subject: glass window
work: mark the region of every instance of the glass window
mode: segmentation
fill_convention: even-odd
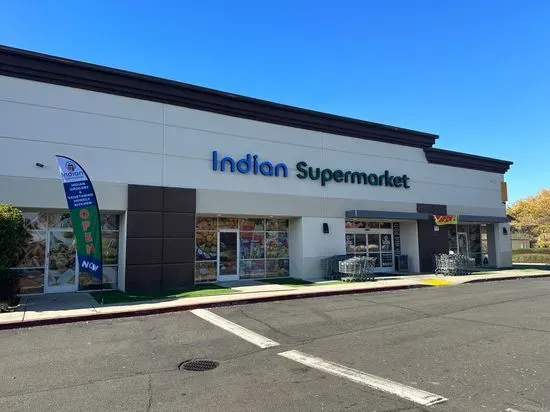
[[[238,218],[219,218],[218,223],[218,228],[221,229],[238,229]]]
[[[45,263],[45,250],[46,231],[31,231],[29,237],[23,246],[22,255],[18,264],[17,265],[18,268],[31,268],[44,267]]]
[[[240,232],[240,251],[241,259],[261,259],[265,258],[264,245],[264,233],[250,232]]]
[[[196,231],[196,255],[195,259],[198,261],[202,261],[217,260],[217,232],[201,231]]]
[[[382,234],[381,237],[381,248],[382,252],[391,252],[392,250],[392,238],[390,234]]]
[[[197,217],[196,225],[196,229],[197,231],[210,230],[214,231],[217,230],[217,218],[213,217]]]
[[[120,217],[119,215],[111,214],[101,214],[100,216],[101,228],[103,230],[118,231],[120,226]]]
[[[379,252],[380,248],[380,235],[378,234],[368,234],[368,249],[369,253],[378,252]]]
[[[240,260],[240,278],[246,279],[249,278],[262,278],[266,276],[265,263],[266,261],[263,259],[256,260]]]
[[[380,228],[380,223],[378,222],[368,222],[368,228],[372,229],[376,229]]]
[[[195,278],[196,282],[209,282],[216,281],[217,277],[217,270],[216,268],[217,262],[197,262],[195,265]]]
[[[118,264],[118,251],[119,237],[119,233],[115,231],[102,231],[102,241],[103,263],[105,265],[114,265]]]
[[[374,258],[375,258],[375,262],[374,266],[377,267],[381,267],[380,264],[380,253],[369,253],[369,257]]]
[[[72,228],[72,224],[71,217],[69,213],[48,213],[48,227],[53,228]]]
[[[29,213],[25,212],[27,213],[23,213],[24,221],[25,221],[25,225],[29,230],[40,229],[46,229],[48,225],[47,217],[47,213]]]
[[[366,253],[367,249],[366,241],[366,235],[364,234],[356,234],[355,237],[355,247],[354,249],[355,253]]]
[[[267,219],[266,222],[266,230],[269,231],[287,231],[288,229],[288,220],[284,219]]]
[[[240,219],[240,230],[243,231],[264,231],[265,227],[264,223],[264,219]]]
[[[350,229],[353,228],[353,224],[354,222],[350,220],[346,220],[345,223],[345,227],[346,229]]]
[[[289,276],[289,259],[278,259],[276,260],[266,260],[266,275],[269,277],[276,277]]]
[[[391,222],[381,222],[380,224],[380,228],[383,229],[391,229],[391,227],[392,229]]]
[[[44,268],[22,269],[16,269],[9,270],[15,273],[19,276],[19,286],[21,294],[25,294],[44,293]]]
[[[352,234],[346,234],[346,253],[354,253],[355,248],[354,239],[354,235]]]
[[[367,222],[363,221],[355,221],[353,226],[357,229],[365,229],[367,226]]]
[[[382,267],[393,267],[393,255],[390,253],[382,253],[381,256]]]
[[[288,237],[287,232],[266,232],[266,258],[284,258],[288,257]]]

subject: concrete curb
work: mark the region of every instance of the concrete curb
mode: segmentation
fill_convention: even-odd
[[[343,290],[337,290],[321,291],[309,293],[294,293],[286,295],[251,297],[246,299],[220,302],[209,302],[189,304],[184,304],[176,306],[144,309],[106,313],[100,313],[51,318],[40,319],[25,321],[11,321],[0,323],[0,330],[17,329],[59,324],[72,323],[96,320],[101,320],[145,316],[193,310],[193,309],[232,306],[257,303],[301,299],[340,295],[370,293],[422,288],[433,287],[430,285],[415,284],[409,285],[386,286],[378,288],[371,288]]]
[[[463,283],[461,284],[478,283],[482,283],[496,281],[517,280],[524,279],[528,279],[549,278],[550,274],[541,274],[539,275],[532,275],[520,276],[502,277],[494,278],[474,279]]]
[[[296,292],[283,295],[255,297],[239,300],[234,300],[219,302],[208,302],[188,304],[183,304],[176,306],[143,309],[106,313],[100,313],[51,318],[38,319],[26,321],[11,321],[0,323],[0,330],[18,329],[50,325],[81,322],[87,321],[146,316],[193,310],[193,309],[232,306],[248,304],[267,302],[302,299],[342,295],[371,293],[423,288],[438,287],[428,284],[414,284],[408,285],[385,286],[378,288],[348,289],[320,291],[309,293],[304,293]],[[456,286],[465,284],[512,280],[526,279],[549,278],[550,274],[535,275],[475,279],[461,283],[454,284],[448,286]]]

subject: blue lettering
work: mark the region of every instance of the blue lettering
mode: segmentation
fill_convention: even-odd
[[[263,176],[273,176],[273,166],[270,162],[266,161],[267,162],[262,162],[260,165],[260,171]]]
[[[233,174],[235,171],[235,161],[230,157],[229,156],[222,158],[222,160],[220,162],[220,171],[225,171],[225,167],[226,163],[229,163],[230,167],[230,170]]]
[[[249,173],[249,172],[251,168],[251,155],[247,154],[245,160],[244,158],[239,160],[236,165],[237,169],[240,173],[245,174]]]
[[[283,172],[283,176],[285,177],[288,177],[288,169],[285,163],[280,163],[275,166],[275,175],[277,178],[280,174],[280,170],[284,171]]]

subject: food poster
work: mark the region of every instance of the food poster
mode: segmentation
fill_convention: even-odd
[[[197,231],[196,234],[196,261],[202,261],[217,260],[217,232],[213,231]]]
[[[266,258],[287,258],[289,253],[288,244],[288,237],[287,232],[266,232]]]
[[[269,231],[288,231],[288,220],[284,219],[267,219],[266,222],[266,230]]]
[[[265,277],[265,262],[264,258],[259,260],[241,260],[240,265],[240,277],[244,279],[245,278],[261,278]]]
[[[391,252],[392,250],[392,239],[390,234],[383,234],[381,238],[381,248],[382,252]]]
[[[264,246],[264,233],[244,232],[240,232],[240,254],[241,259],[262,259],[265,257]]]
[[[74,236],[72,232],[66,231],[50,231],[50,240],[48,280],[48,286],[55,286],[70,285],[75,283],[76,246],[74,240]]]
[[[219,218],[218,221],[218,228],[221,229],[238,229],[238,218]]]
[[[289,259],[278,259],[276,260],[266,260],[266,277],[274,277],[289,276]]]
[[[32,268],[43,267],[45,266],[46,244],[46,231],[31,231],[28,240],[27,238],[22,249],[22,256],[17,266],[20,268]]]
[[[197,282],[216,281],[217,279],[217,273],[216,262],[198,262],[195,266],[195,279]]]
[[[265,227],[264,223],[264,219],[241,219],[240,222],[240,230],[243,231],[264,231]]]
[[[196,230],[199,231],[216,231],[217,229],[217,218],[209,217],[197,217],[196,226]]]

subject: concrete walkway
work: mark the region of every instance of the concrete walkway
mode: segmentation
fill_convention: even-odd
[[[20,303],[15,312],[0,314],[0,329],[5,329],[100,319],[147,315],[209,307],[281,300],[359,293],[378,292],[423,287],[451,286],[474,282],[483,282],[527,278],[550,277],[550,270],[536,269],[522,270],[520,268],[465,276],[449,277],[430,275],[392,276],[378,278],[373,282],[365,282],[336,284],[328,282],[305,286],[283,285],[259,282],[235,283],[231,294],[150,301],[139,303],[109,304],[99,305],[89,293],[70,293],[21,297]]]

